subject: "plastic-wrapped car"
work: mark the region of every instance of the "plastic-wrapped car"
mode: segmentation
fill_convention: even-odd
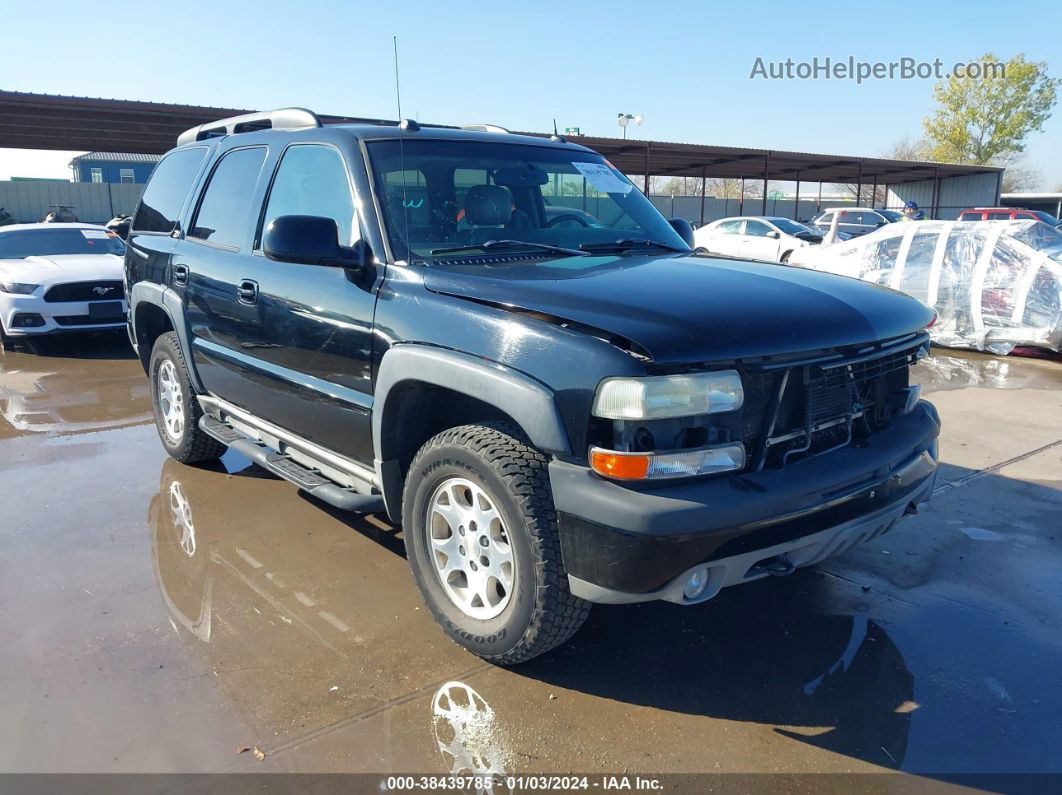
[[[852,240],[798,250],[790,259],[790,264],[850,276],[900,290],[935,308],[940,318],[931,329],[932,340],[942,345],[1007,354],[1016,346],[1033,346],[1057,352],[1062,348],[1062,232],[1037,220],[958,222],[932,221],[895,224]]]

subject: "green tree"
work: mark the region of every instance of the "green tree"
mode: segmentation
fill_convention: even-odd
[[[934,86],[934,97],[939,106],[922,121],[929,145],[929,156],[934,160],[964,164],[993,164],[1006,166],[1024,151],[1026,140],[1032,133],[1041,131],[1056,102],[1056,91],[1062,81],[1047,76],[1047,63],[1028,61],[1020,53],[1005,63],[1005,74],[988,67],[983,78],[948,77]],[[979,60],[982,66],[1001,63],[995,55],[988,53]]]

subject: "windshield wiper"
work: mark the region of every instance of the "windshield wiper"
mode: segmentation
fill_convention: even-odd
[[[579,245],[582,251],[589,252],[608,250],[629,250],[643,248],[655,248],[680,253],[692,253],[692,250],[677,247],[657,241],[646,239],[624,238],[613,242],[595,243],[587,243]]]
[[[475,250],[490,251],[502,249],[510,249],[523,247],[566,256],[585,256],[587,252],[578,250],[531,242],[515,240],[490,240],[482,243],[435,249],[430,250],[430,255],[437,255]]]

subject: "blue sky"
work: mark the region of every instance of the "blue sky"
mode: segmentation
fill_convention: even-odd
[[[639,138],[874,156],[901,137],[920,135],[920,121],[931,106],[932,81],[749,80],[756,56],[771,60],[823,58],[892,61],[907,56],[923,61],[970,61],[989,50],[1004,58],[1023,51],[1029,59],[1049,61],[1054,76],[1062,76],[1058,42],[1062,11],[1040,4],[985,2],[929,3],[624,2],[542,0],[532,4],[466,2],[223,2],[170,7],[136,4],[110,8],[94,3],[19,4],[5,11],[0,61],[3,87],[17,90],[253,108],[301,105],[326,113],[395,117],[392,35],[399,37],[404,115],[441,123],[491,122],[522,131],[577,126],[588,134],[619,136],[617,112],[643,113],[646,123],[630,132]],[[1062,161],[1056,155],[1062,136],[1062,109],[1057,108],[1045,131],[1029,140],[1028,163],[1042,170],[1044,190],[1062,185]],[[0,178],[67,157],[53,154],[39,161],[0,151]]]

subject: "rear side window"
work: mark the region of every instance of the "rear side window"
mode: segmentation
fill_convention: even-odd
[[[149,180],[131,226],[134,231],[170,233],[175,228],[180,210],[207,151],[206,147],[194,147],[173,152],[162,159],[155,168]]]
[[[739,219],[740,220],[732,220],[721,223],[718,228],[721,233],[726,234],[739,234],[743,221]]]
[[[266,154],[264,146],[232,151],[224,156],[215,168],[207,186],[189,236],[218,245],[238,249],[247,228],[252,197]]]
[[[340,243],[350,245],[354,210],[354,205],[344,162],[340,154],[330,146],[318,145],[296,145],[287,149],[282,159],[270,192],[262,228],[263,232],[275,218],[287,215],[305,215],[331,218],[337,222]]]
[[[963,221],[977,221],[981,220],[982,214],[979,212],[963,212],[960,216],[958,220]]]

